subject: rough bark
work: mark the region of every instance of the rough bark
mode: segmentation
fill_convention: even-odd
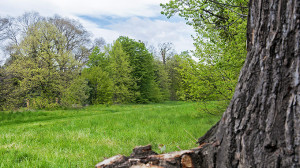
[[[134,167],[135,164],[141,167],[197,167],[220,168],[226,167],[230,168],[255,167],[271,168],[288,167],[300,167],[300,82],[300,0],[250,0],[247,31],[247,40],[248,52],[245,64],[241,72],[238,84],[230,104],[219,123],[215,126],[203,137],[199,139],[200,147],[186,151],[161,155],[146,155],[137,162],[133,163],[129,161],[135,158],[125,159],[122,164],[127,163],[127,167]],[[110,167],[109,165],[103,166],[100,162],[99,167]],[[182,160],[187,160],[188,164],[182,163]]]

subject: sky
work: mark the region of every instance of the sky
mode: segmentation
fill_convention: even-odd
[[[0,16],[3,17],[9,16],[16,17],[21,15],[26,12],[37,12],[42,16],[52,16],[56,14],[77,20],[96,38],[103,37],[107,43],[111,43],[120,36],[127,36],[134,39],[146,42],[150,45],[157,47],[159,43],[172,42],[175,50],[179,53],[182,51],[190,50],[194,50],[193,41],[191,36],[194,32],[191,26],[186,25],[184,19],[177,16],[170,19],[161,14],[162,8],[160,7],[160,3],[166,3],[170,0],[0,0]]]

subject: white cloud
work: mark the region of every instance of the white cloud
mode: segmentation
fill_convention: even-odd
[[[101,37],[102,37],[107,41],[105,42],[111,43],[115,40],[121,35],[120,32],[116,31],[117,30],[107,29],[102,28],[97,24],[80,18],[78,20],[80,21],[87,30],[91,32],[94,38]]]
[[[32,11],[36,11],[42,14],[43,15],[53,15],[54,13],[53,9],[57,8],[56,7],[54,4],[48,1],[30,0],[23,0],[25,1],[19,0],[1,0],[0,3],[0,15],[3,16],[9,15],[10,16],[14,16],[14,17],[22,15],[25,12]]]
[[[63,9],[69,11],[74,14],[85,14],[97,16],[98,15],[113,15],[125,17],[136,16],[136,15],[141,16],[149,17],[158,15],[157,14],[157,13],[153,11],[154,10],[149,7],[154,6],[158,6],[160,2],[164,2],[160,0],[108,0],[110,1],[104,0],[100,1],[94,0],[88,0],[83,3],[82,4],[82,0],[60,0],[58,1],[52,1],[61,9]],[[74,4],[75,5],[70,5],[70,4]]]
[[[168,0],[108,0],[84,0],[86,1],[78,0],[0,0],[0,14],[3,15],[7,14],[11,15],[18,16],[27,11],[32,11],[32,10],[40,12],[43,15],[52,15],[57,13],[63,15],[91,15],[93,16],[110,15],[126,17],[137,16],[152,17],[160,14],[153,10],[153,5],[158,7],[160,3],[168,2]]]
[[[109,44],[115,40],[121,35],[128,36],[135,39],[145,41],[155,46],[159,43],[166,42],[172,42],[178,52],[185,50],[189,50],[194,49],[191,34],[194,33],[191,27],[187,26],[183,21],[172,22],[168,21],[159,20],[161,8],[160,8],[159,4],[168,2],[170,0],[91,0],[84,0],[86,1],[78,0],[0,0],[0,16],[12,16],[14,17],[22,15],[24,12],[33,11],[39,12],[43,16],[52,16],[56,14],[66,17],[79,20],[87,30],[91,32],[96,37],[103,37]],[[110,23],[104,27],[100,24],[102,18],[108,17],[106,16],[112,17]],[[87,16],[91,18],[98,18],[99,21],[88,20],[87,20],[80,16]],[[149,19],[151,18],[158,18],[156,19]]]
[[[167,42],[171,42],[174,44],[175,48],[178,52],[186,50],[190,50],[193,49],[193,41],[191,35],[195,33],[192,28],[186,25],[183,21],[174,23],[160,20],[142,19],[137,17],[133,17],[128,20],[113,24],[109,26],[110,29],[118,32],[122,32],[121,36],[122,35],[128,36],[135,39],[146,41],[155,46],[156,46],[160,43]]]

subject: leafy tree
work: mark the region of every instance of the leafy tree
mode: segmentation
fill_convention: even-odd
[[[167,60],[170,56],[169,52],[173,51],[172,50],[172,48],[173,44],[169,42],[167,42],[159,44],[159,54],[161,58],[164,65],[166,65]]]
[[[8,64],[14,59],[13,55],[16,51],[16,47],[14,46],[19,46],[24,37],[27,33],[29,28],[36,23],[44,20],[45,19],[38,14],[39,13],[33,12],[27,12],[22,15],[18,17],[11,17],[1,18],[0,25],[1,23],[0,30],[0,40],[3,40],[4,42],[0,44],[4,52],[5,53],[9,55],[9,57],[6,61],[6,64]]]
[[[80,106],[86,104],[89,97],[90,92],[91,88],[88,86],[88,82],[83,78],[79,76],[78,77],[74,79],[70,82],[70,86],[62,92],[62,97],[61,101],[64,106],[78,105]]]
[[[156,60],[155,59],[154,64],[155,80],[158,85],[158,86],[160,90],[161,96],[161,100],[169,100],[170,98],[170,90],[169,92],[170,86],[170,80],[168,75],[168,71],[165,65],[160,60]]]
[[[186,52],[184,52],[179,55],[175,55],[168,60],[166,67],[170,84],[169,83],[170,100],[184,100],[179,97],[181,90],[182,92],[183,86],[183,81],[182,76],[180,72],[182,72],[181,70],[181,66],[183,58],[184,55],[188,55],[188,53]]]
[[[64,43],[65,50],[72,52],[76,61],[82,63],[77,66],[83,66],[83,64],[87,62],[87,59],[93,47],[90,44],[90,35],[84,27],[78,21],[67,18],[63,18],[57,15],[53,17],[46,18],[41,16],[36,12],[27,12],[22,15],[18,17],[14,17],[0,18],[0,40],[4,40],[6,42],[1,44],[4,49],[5,53],[6,53],[10,56],[7,63],[12,59],[12,53],[14,53],[16,48],[15,49],[16,44],[18,46],[26,35],[28,31],[28,29],[37,23],[43,21],[55,26],[58,31],[65,39],[65,45]]]
[[[110,76],[113,82],[113,102],[116,103],[126,103],[132,101],[133,94],[133,90],[130,88],[134,88],[135,86],[134,80],[131,76],[132,68],[131,68],[128,55],[124,52],[121,45],[119,41],[115,41],[109,53],[110,57],[110,62],[109,66],[110,70]]]
[[[84,68],[82,72],[82,76],[88,80],[88,84],[91,89],[90,92],[89,102],[93,104],[110,104],[112,103],[113,91],[113,82],[110,76],[109,67],[109,60],[110,62],[108,51],[109,53],[109,48],[106,48],[107,52],[101,52],[99,48],[99,47],[96,46],[93,50],[89,57],[89,60],[87,64],[88,68]]]
[[[105,53],[106,52],[101,52],[99,47],[97,45],[93,50],[89,56],[89,59],[87,63],[87,66],[91,67],[98,66],[104,69],[106,69],[109,64],[109,59],[108,55],[110,55]],[[109,50],[108,48],[107,50]]]
[[[43,100],[47,99],[49,103],[55,102],[56,99],[61,97],[61,91],[67,88],[70,82],[78,72],[77,69],[77,63],[73,58],[71,52],[65,49],[65,37],[51,24],[43,21],[37,23],[29,28],[25,37],[18,46],[15,46],[16,49],[11,62],[7,67],[7,72],[15,78],[17,86],[16,89],[8,95],[8,102],[16,102],[11,104],[18,106],[24,102],[24,99],[32,100],[32,102],[36,102],[36,97]]]
[[[110,104],[112,103],[113,91],[113,82],[110,77],[109,73],[105,71],[100,67],[99,66],[95,66],[90,68],[85,68],[82,72],[82,77],[83,77],[88,80],[88,85],[91,89],[90,92],[89,103],[94,104]]]
[[[140,103],[155,102],[160,101],[160,92],[158,86],[159,85],[155,82],[154,69],[153,65],[154,63],[154,59],[152,55],[153,54],[150,54],[146,48],[144,43],[136,41],[127,37],[119,37],[117,41],[121,43],[123,49],[129,57],[130,66],[132,67],[131,75],[136,83],[137,87],[133,89],[135,100],[135,102]]]
[[[190,58],[187,59],[182,65],[181,75],[184,76],[184,80],[186,87],[181,91],[181,95],[185,95],[187,99],[206,101],[217,100],[221,102],[229,102],[234,92],[234,88],[237,82],[240,70],[244,62],[246,54],[246,27],[247,5],[248,1],[244,0],[234,1],[229,0],[223,1],[215,0],[213,1],[197,0],[186,1],[172,0],[167,4],[162,4],[162,7],[166,10],[162,13],[170,17],[176,13],[177,13],[186,19],[188,24],[193,26],[196,32],[196,36],[194,37],[196,50],[193,54],[194,57],[198,58],[197,62]],[[227,103],[220,106],[226,107]]]
[[[70,51],[74,54],[74,58],[79,62],[82,63],[81,65],[85,64],[88,60],[88,57],[93,47],[92,48],[89,44],[91,43],[90,36],[91,36],[89,32],[83,27],[81,23],[73,19],[66,18],[60,17],[62,16],[55,15],[54,17],[48,18],[48,22],[54,25],[58,30],[64,37],[66,39],[65,48],[66,50]]]
[[[110,59],[109,52],[110,48],[107,46],[103,48],[107,51],[101,52],[99,47],[97,45],[93,50],[89,57],[89,59],[87,63],[88,68],[83,69],[82,74],[84,78],[88,79],[88,85],[89,85],[91,89],[90,93],[89,102],[93,104],[110,104],[112,103],[113,93],[113,81],[110,75],[109,67],[110,63]]]
[[[229,39],[235,35],[239,33],[239,29],[234,29],[237,25],[242,24],[246,22],[248,11],[248,0],[191,0],[187,1],[177,0],[170,0],[170,2],[166,4],[161,4],[164,10],[162,14],[166,15],[169,18],[176,14],[177,14],[185,19],[189,25],[193,26],[197,33],[197,37],[202,38],[203,32],[218,32],[220,37],[223,39]]]
[[[155,80],[159,87],[161,94],[162,101],[163,100],[183,100],[185,99],[180,99],[178,95],[180,94],[183,89],[181,88],[182,86],[182,76],[179,71],[180,67],[181,61],[185,55],[189,55],[188,51],[184,52],[183,52],[179,55],[175,54],[175,52],[172,48],[172,43],[162,43],[158,45],[158,49],[157,49],[153,46],[148,46],[149,49],[154,56],[155,60],[154,64],[155,76]]]
[[[10,108],[24,106],[28,100],[32,108],[34,103],[36,108],[43,108],[47,106],[56,106],[58,102],[66,104],[66,97],[72,97],[72,95],[65,95],[72,92],[66,92],[77,85],[73,84],[80,81],[76,80],[80,70],[87,61],[92,49],[99,45],[101,48],[105,41],[99,39],[95,41],[95,45],[91,45],[90,40],[90,35],[78,21],[58,16],[47,18],[41,17],[37,12],[30,12],[16,18],[12,17],[0,18],[0,40],[4,41],[2,44],[5,51],[9,56],[5,64],[5,76],[2,78],[4,87],[3,92],[5,96],[3,100],[5,107]],[[101,75],[108,85],[111,84],[107,72],[102,71]],[[101,66],[107,66],[108,62],[101,60]],[[87,65],[91,67],[95,61],[91,60]],[[102,87],[95,89],[101,92],[106,89]],[[92,93],[95,93],[91,91],[91,98],[95,97]],[[95,67],[91,72],[98,71]],[[101,53],[104,58],[107,54]],[[94,55],[98,55],[97,51]],[[93,101],[97,101],[93,98]],[[106,100],[101,101],[107,102]]]

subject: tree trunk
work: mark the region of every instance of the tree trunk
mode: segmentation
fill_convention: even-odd
[[[300,167],[300,82],[300,0],[250,0],[249,5],[249,11],[247,31],[247,40],[248,52],[245,64],[241,72],[238,84],[230,104],[219,123],[215,126],[203,137],[199,139],[200,147],[187,151],[183,151],[175,156],[165,156],[171,154],[157,155],[146,155],[143,158],[139,157],[137,163],[130,162],[134,157],[127,158],[123,163],[128,163],[127,167],[138,165],[147,167],[206,167],[211,168],[215,167],[219,168],[224,167],[232,168],[253,167],[268,167],[272,168],[283,167]],[[181,160],[188,160],[192,164],[184,164]],[[105,167],[110,166],[99,163],[97,167]],[[117,167],[118,164],[112,167]]]

